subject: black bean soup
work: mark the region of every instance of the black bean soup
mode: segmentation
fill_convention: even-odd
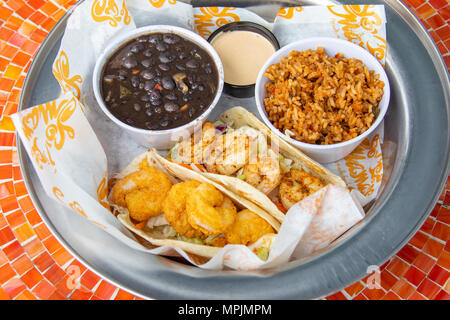
[[[110,59],[103,70],[102,83],[102,93],[105,104],[113,115],[123,122],[134,127],[153,130],[163,130],[181,126],[200,116],[208,107],[214,99],[218,86],[218,72],[214,62],[206,51],[192,42],[172,33],[154,33],[149,35],[139,37],[123,45]]]

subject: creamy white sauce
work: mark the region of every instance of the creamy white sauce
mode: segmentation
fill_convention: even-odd
[[[271,42],[261,35],[250,31],[230,31],[221,33],[214,38],[211,43],[219,55],[221,59],[224,69],[224,82],[236,85],[247,85],[254,84],[261,68],[267,60],[275,51]]]

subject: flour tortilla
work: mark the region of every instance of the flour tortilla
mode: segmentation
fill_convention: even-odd
[[[323,183],[336,185],[346,187],[345,182],[338,176],[332,173],[321,165],[304,154],[289,144],[274,133],[251,113],[241,107],[235,107],[226,111],[219,116],[218,120],[235,129],[247,126],[262,132],[267,138],[269,144],[273,146],[278,146],[280,152],[285,158],[293,160],[295,169],[300,169],[320,179]],[[254,203],[268,212],[279,221],[283,222],[285,216],[267,195],[246,182],[238,178],[219,174],[207,173],[201,174],[212,180],[222,185],[236,194]]]
[[[120,179],[140,169],[139,164],[146,158],[148,163],[166,174],[173,183],[184,181],[196,180],[196,181],[209,183],[215,186],[221,192],[229,197],[233,202],[239,206],[250,210],[268,222],[277,232],[280,228],[280,222],[267,212],[256,205],[252,202],[240,196],[235,194],[222,185],[209,179],[203,175],[172,162],[164,158],[155,150],[151,149],[135,158],[128,166],[119,173],[114,176],[115,179]],[[110,194],[109,198],[111,206],[117,215],[118,220],[126,227],[153,245],[158,246],[171,246],[179,248],[185,251],[202,257],[211,258],[217,254],[222,248],[197,244],[169,238],[159,231],[144,231],[137,228],[131,220],[127,209],[114,204]]]

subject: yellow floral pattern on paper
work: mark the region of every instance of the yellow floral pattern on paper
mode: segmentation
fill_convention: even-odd
[[[378,134],[376,134],[371,141],[367,138],[349,155],[344,160],[348,170],[351,179],[352,177],[353,183],[364,196],[371,196],[376,189],[377,184],[381,182],[383,175],[383,165],[382,154],[379,150],[380,138]],[[376,165],[373,167],[365,168],[364,161],[370,159],[376,159]],[[350,190],[354,188],[349,187]]]
[[[56,100],[32,108],[30,112],[22,118],[23,131],[26,138],[32,145],[31,149],[32,155],[38,167],[42,170],[44,163],[53,166],[56,165],[51,156],[51,149],[61,150],[63,147],[67,138],[72,140],[75,136],[75,132],[73,128],[65,124],[71,117],[75,111],[79,101],[73,96],[70,98],[60,100],[58,104]],[[45,126],[45,141],[41,142],[34,134],[35,131],[41,123]]]
[[[64,196],[63,192],[58,188],[56,186],[52,188],[52,190],[53,194],[58,201],[64,204],[64,199],[63,201]]]
[[[386,44],[386,40],[379,36],[380,28],[383,24],[383,21],[379,14],[374,10],[375,6],[373,5],[345,5],[341,6],[329,6],[327,7],[330,12],[338,18],[332,22],[337,37],[342,32],[346,39],[366,49],[380,61],[386,58],[386,52],[387,48]],[[372,35],[371,40],[364,40],[362,35],[369,33]]]
[[[194,21],[195,27],[197,31],[202,37],[207,38],[212,32],[210,28],[215,27],[220,27],[223,25],[233,22],[240,21],[239,16],[232,11],[236,8],[224,7],[201,7],[200,10],[201,14],[194,15]]]
[[[84,217],[87,218],[87,217],[82,207],[81,206],[77,201],[73,201],[73,202],[69,204],[69,207],[74,211],[78,213]]]
[[[94,0],[91,9],[91,15],[95,22],[103,22],[107,21],[112,27],[116,27],[120,24],[118,23],[124,21],[122,22],[126,25],[130,24],[131,18],[129,14],[128,9],[124,0],[122,2],[121,8],[120,9],[115,0]]]
[[[87,217],[83,209],[80,204],[76,201],[74,201],[70,203],[69,206],[72,210],[78,213],[84,217],[87,218]],[[63,204],[65,204],[64,198],[64,194],[58,187],[54,186],[52,189],[53,194],[57,200]]]
[[[287,19],[291,19],[294,16],[295,12],[301,12],[303,11],[303,7],[290,7],[288,8],[281,8],[278,13],[277,16]]]
[[[71,91],[79,100],[80,98],[80,88],[82,81],[82,77],[79,75],[75,75],[70,78],[69,61],[67,55],[62,49],[57,59],[56,59],[52,70],[55,77],[61,86],[64,92],[66,93]]]
[[[167,1],[167,3],[173,5],[171,4],[176,4],[176,0],[148,0],[151,5],[156,8],[161,8]]]
[[[109,210],[110,208],[109,204],[107,200],[108,186],[106,175],[105,173],[105,176],[101,181],[97,189],[97,195],[99,203],[104,207]]]

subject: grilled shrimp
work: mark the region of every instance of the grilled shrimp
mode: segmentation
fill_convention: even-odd
[[[275,232],[269,223],[258,215],[247,209],[245,209],[237,213],[235,222],[228,229],[225,233],[225,236],[228,243],[233,244],[240,244],[247,245],[252,243],[258,240],[262,236],[271,233],[275,233]]]
[[[257,158],[258,154],[267,150],[267,139],[261,132],[249,127],[242,127],[238,129],[220,136],[212,143],[206,151],[205,165],[208,172],[217,173],[227,175],[232,175],[249,163],[253,161]]]
[[[145,159],[140,165],[140,169],[126,176],[117,182],[112,189],[112,200],[118,205],[127,208],[132,219],[139,221],[144,221],[150,218],[162,214],[162,204],[167,194],[172,186],[172,184],[168,177],[162,172],[152,166],[151,167]]]
[[[268,194],[280,183],[281,177],[281,171],[278,159],[269,155],[267,155],[258,157],[256,162],[245,165],[243,172],[244,181],[245,181],[255,187],[263,193]]]
[[[199,186],[188,195],[186,201],[186,211],[189,223],[193,228],[202,232],[206,235],[214,235],[222,233],[234,222],[237,210],[230,198],[224,195],[212,185],[208,183],[203,183]]]
[[[249,158],[249,137],[236,130],[232,132],[219,136],[207,150],[205,161],[205,165],[208,172],[217,173],[227,175],[232,175],[246,164]]]
[[[189,238],[200,238],[204,236],[202,232],[193,228],[188,222],[188,218],[186,212],[186,197],[190,194],[200,185],[200,182],[193,180],[179,183],[174,185],[170,190],[167,197],[163,203],[163,210],[166,221],[182,236]]]
[[[203,155],[206,149],[215,139],[215,128],[213,123],[209,122],[206,122],[202,125],[201,134],[195,133],[188,139],[181,141],[176,151],[177,153],[176,158],[180,160],[183,163],[196,163],[200,164],[203,163]]]
[[[279,191],[279,195],[281,202],[288,211],[293,205],[324,187],[325,185],[321,180],[301,170],[296,169],[292,169],[284,175],[281,181]]]

